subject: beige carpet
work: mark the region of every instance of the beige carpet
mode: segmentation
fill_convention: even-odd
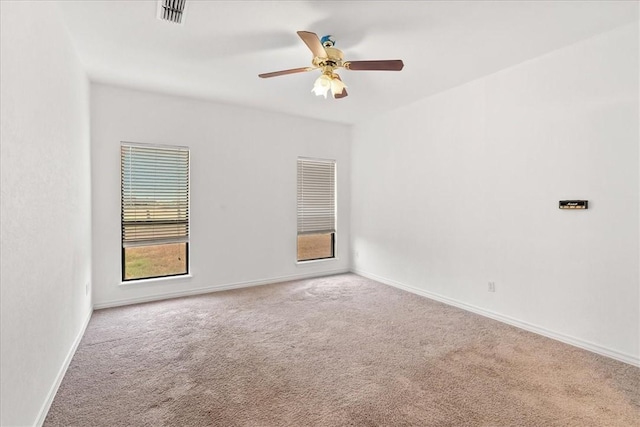
[[[537,426],[637,426],[640,422],[640,369],[627,365],[354,275],[348,274],[96,311],[47,416],[45,426]]]

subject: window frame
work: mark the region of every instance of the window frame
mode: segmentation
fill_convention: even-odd
[[[191,277],[190,256],[191,196],[191,149],[187,146],[182,146],[165,144],[143,143],[125,141],[121,141],[120,147],[120,232],[121,284],[130,284],[138,282],[154,281],[177,278]],[[123,182],[122,151],[123,147],[138,147],[150,149],[156,148],[161,149],[187,151],[186,189],[187,206],[187,229],[185,241],[168,242],[158,239],[158,242],[151,241],[146,244],[137,244],[125,246],[124,233],[124,226],[123,209],[124,211]],[[132,278],[126,278],[126,259],[125,252],[128,247],[141,247],[158,246],[168,244],[178,244],[185,243],[185,272],[170,274]]]
[[[336,243],[337,239],[338,206],[337,201],[337,163],[336,159],[317,158],[298,156],[296,164],[297,177],[296,182],[297,187],[296,194],[297,201],[296,206],[297,207],[296,220],[297,227],[296,232],[296,264],[303,264],[334,260],[338,259],[337,252],[337,247]],[[300,212],[300,174],[299,176],[300,161],[324,163],[328,163],[332,164],[333,170],[333,229],[330,231],[320,231],[315,233],[311,232],[300,232],[299,228]],[[303,259],[299,259],[299,239],[301,235],[321,235],[324,234],[331,234],[331,256],[326,257]]]

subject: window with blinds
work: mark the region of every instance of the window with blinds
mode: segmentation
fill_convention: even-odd
[[[334,160],[328,160],[299,158],[297,165],[297,261],[306,261],[330,258],[335,258],[336,210],[336,164]]]
[[[148,278],[188,274],[189,218],[189,149],[185,147],[161,146],[143,144],[121,143],[121,195],[122,273],[123,281]]]

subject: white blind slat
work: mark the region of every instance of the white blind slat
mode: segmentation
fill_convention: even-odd
[[[189,149],[184,147],[141,146],[137,144],[121,143],[121,214],[123,247],[137,246],[147,244],[180,243],[189,241]]]
[[[297,222],[298,234],[325,233],[335,232],[336,216],[335,161],[329,160],[316,160],[299,158],[297,168],[298,179],[297,184]]]

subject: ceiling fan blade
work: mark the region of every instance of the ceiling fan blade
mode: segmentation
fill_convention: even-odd
[[[349,95],[348,94],[346,88],[346,86],[341,93],[335,95],[334,98],[336,99],[340,99],[345,97]],[[334,73],[334,78],[336,78],[341,81],[342,81],[339,75],[335,74]]]
[[[315,33],[306,31],[298,31],[297,33],[311,51],[315,57],[327,57],[327,54],[318,37]]]
[[[299,68],[291,69],[279,71],[260,74],[258,76],[261,78],[267,78],[285,75],[298,73],[311,71],[315,69],[315,67],[303,67]]]
[[[404,65],[402,60],[368,60],[366,61],[349,61],[344,63],[344,68],[351,70],[367,70],[390,71],[398,71],[402,70]]]

